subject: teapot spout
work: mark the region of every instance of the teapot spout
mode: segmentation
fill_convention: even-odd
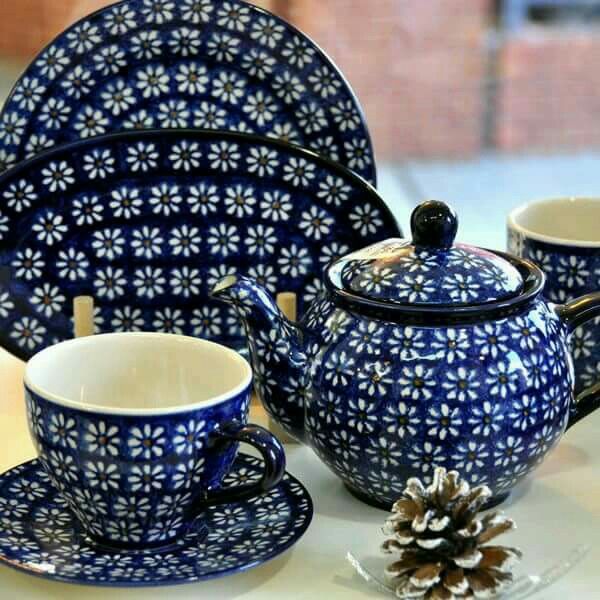
[[[300,327],[286,318],[280,310],[271,294],[259,283],[251,278],[231,275],[222,279],[213,288],[211,296],[232,306],[242,322],[246,333],[254,375],[255,390],[269,415],[291,435],[300,441],[304,439],[304,424],[307,359],[304,347],[302,331]]]

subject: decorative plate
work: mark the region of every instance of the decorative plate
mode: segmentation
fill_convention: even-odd
[[[208,508],[201,518],[177,544],[161,549],[134,551],[115,551],[97,546],[84,534],[77,520],[52,487],[39,461],[35,459],[12,469],[0,476],[0,563],[37,576],[70,583],[110,586],[150,586],[189,583],[230,575],[258,566],[279,555],[297,542],[309,527],[313,512],[312,499],[300,482],[287,473],[278,486],[265,495],[241,502]],[[224,485],[236,485],[241,480],[260,478],[262,465],[260,460],[240,453],[230,473],[225,478]]]
[[[265,138],[227,132],[163,130],[121,133],[94,138],[47,152],[0,175],[0,344],[23,360],[53,342],[72,337],[72,298],[81,294],[95,296],[97,331],[150,330],[194,335],[242,348],[244,336],[234,312],[207,296],[213,285],[226,274],[248,274],[261,280],[271,292],[288,291],[298,293],[299,310],[319,292],[321,270],[331,259],[376,240],[401,234],[393,217],[373,188],[348,170],[309,151]]]
[[[0,171],[51,146],[125,129],[184,128],[216,129],[255,133],[288,141],[312,149],[343,164],[375,184],[376,172],[371,141],[361,108],[349,84],[328,57],[312,41],[294,27],[258,7],[235,0],[130,0],[104,8],[73,25],[42,51],[18,81],[0,116]]]

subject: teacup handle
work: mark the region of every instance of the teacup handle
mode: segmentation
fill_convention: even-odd
[[[259,495],[270,490],[280,482],[285,472],[286,462],[285,453],[282,445],[274,435],[262,427],[252,424],[243,424],[234,421],[213,432],[214,439],[212,443],[217,445],[225,441],[230,442],[241,442],[249,444],[259,451],[264,461],[264,472],[262,477],[259,481],[232,487],[209,490],[199,504],[198,508],[224,503],[239,501]]]
[[[578,327],[584,324],[594,318],[600,316],[600,292],[594,292],[576,299],[571,302],[564,305],[558,305],[553,307],[570,334]],[[584,391],[579,394],[571,410],[567,426],[567,430],[600,407],[600,383]]]

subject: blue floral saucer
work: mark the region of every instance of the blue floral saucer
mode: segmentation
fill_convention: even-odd
[[[24,360],[51,343],[72,337],[72,297],[91,294],[97,301],[96,325],[99,332],[148,330],[190,335],[209,339],[238,348],[245,346],[240,323],[233,310],[208,298],[212,286],[225,275],[235,274],[255,276],[272,292],[296,292],[299,311],[320,292],[321,269],[334,258],[378,240],[399,235],[398,224],[375,190],[352,172],[309,151],[267,138],[229,132],[173,130],[116,133],[52,149],[0,175],[0,332],[0,345]]]
[[[306,36],[286,22],[253,5],[236,0],[125,0],[86,17],[62,33],[34,60],[17,83],[0,117],[0,171],[49,147],[76,140],[127,129],[178,128],[220,129],[255,133],[299,144],[345,165],[373,183],[377,180],[372,146],[362,110],[350,86],[329,58]]]
[[[53,489],[37,458],[14,468],[0,476],[0,563],[44,578],[71,583],[111,586],[151,586],[190,583],[237,573],[262,564],[279,555],[298,541],[310,524],[313,511],[311,498],[305,488],[291,475],[286,474],[280,484],[266,495],[241,502],[208,508],[202,517],[202,524],[190,530],[178,543],[165,548],[139,551],[115,551],[99,547],[85,537],[76,519]],[[231,473],[225,478],[224,485],[234,485],[261,477],[261,460],[239,453]]]

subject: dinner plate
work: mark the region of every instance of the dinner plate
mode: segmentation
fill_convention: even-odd
[[[296,143],[342,163],[374,184],[377,180],[372,146],[362,110],[350,86],[330,59],[305,35],[281,19],[253,5],[236,0],[128,0],[97,11],[66,30],[38,55],[16,84],[0,116],[0,171],[49,147],[97,135],[138,128],[203,128],[255,133]]]
[[[199,519],[177,543],[167,547],[123,552],[100,546],[86,536],[76,517],[53,488],[39,460],[35,459],[10,470],[0,476],[0,564],[51,580],[90,585],[137,587],[191,583],[238,573],[263,564],[286,551],[296,543],[307,530],[313,516],[313,505],[309,494],[299,481],[287,473],[275,488],[261,496],[207,508]],[[258,479],[264,468],[260,459],[239,453],[230,473],[224,479],[224,487]]]
[[[244,343],[239,321],[229,307],[208,298],[211,288],[221,277],[235,273],[254,276],[272,292],[288,291],[298,294],[299,313],[319,293],[322,268],[332,259],[376,241],[402,235],[394,218],[374,188],[349,170],[310,151],[273,140],[245,134],[213,131],[160,130],[127,132],[98,137],[53,149],[0,175],[0,344],[24,360],[50,343],[72,337],[72,297],[89,294],[95,297],[97,331],[152,330],[199,336],[240,348]]]

